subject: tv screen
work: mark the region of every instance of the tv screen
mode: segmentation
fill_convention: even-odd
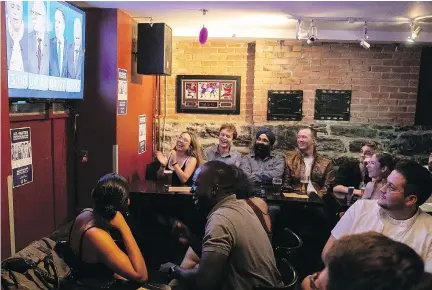
[[[85,13],[79,9],[65,2],[49,1],[6,1],[6,30],[8,82],[9,97],[16,99],[83,99],[85,36]]]

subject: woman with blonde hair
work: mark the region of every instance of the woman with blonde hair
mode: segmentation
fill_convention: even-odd
[[[173,170],[172,185],[185,185],[192,186],[192,178],[195,171],[203,162],[201,150],[198,140],[195,134],[188,132],[182,132],[178,138],[175,146],[170,152],[168,156],[165,156],[162,152],[158,151],[156,153],[156,157],[161,164],[161,165],[157,173],[158,178],[163,178],[165,170]]]

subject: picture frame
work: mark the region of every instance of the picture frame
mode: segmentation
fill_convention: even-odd
[[[176,82],[176,108],[177,113],[217,114],[238,115],[240,114],[241,76],[200,75],[178,75]]]

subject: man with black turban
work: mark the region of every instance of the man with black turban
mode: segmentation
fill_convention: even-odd
[[[274,133],[268,128],[263,128],[256,133],[256,138],[252,153],[251,152],[241,159],[240,168],[245,172],[248,177],[255,185],[268,184],[272,183],[273,178],[282,178],[284,170],[284,156],[276,154],[272,152],[272,147],[276,139]]]

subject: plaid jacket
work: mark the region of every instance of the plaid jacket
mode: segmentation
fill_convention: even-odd
[[[326,194],[328,189],[333,187],[335,179],[332,161],[328,158],[321,156],[320,154],[314,153],[314,161],[311,170],[311,180],[312,184],[317,191],[318,196],[322,197]],[[285,189],[290,189],[299,190],[301,177],[304,175],[305,167],[303,156],[297,148],[295,151],[288,151],[285,156],[285,168],[283,185]]]

